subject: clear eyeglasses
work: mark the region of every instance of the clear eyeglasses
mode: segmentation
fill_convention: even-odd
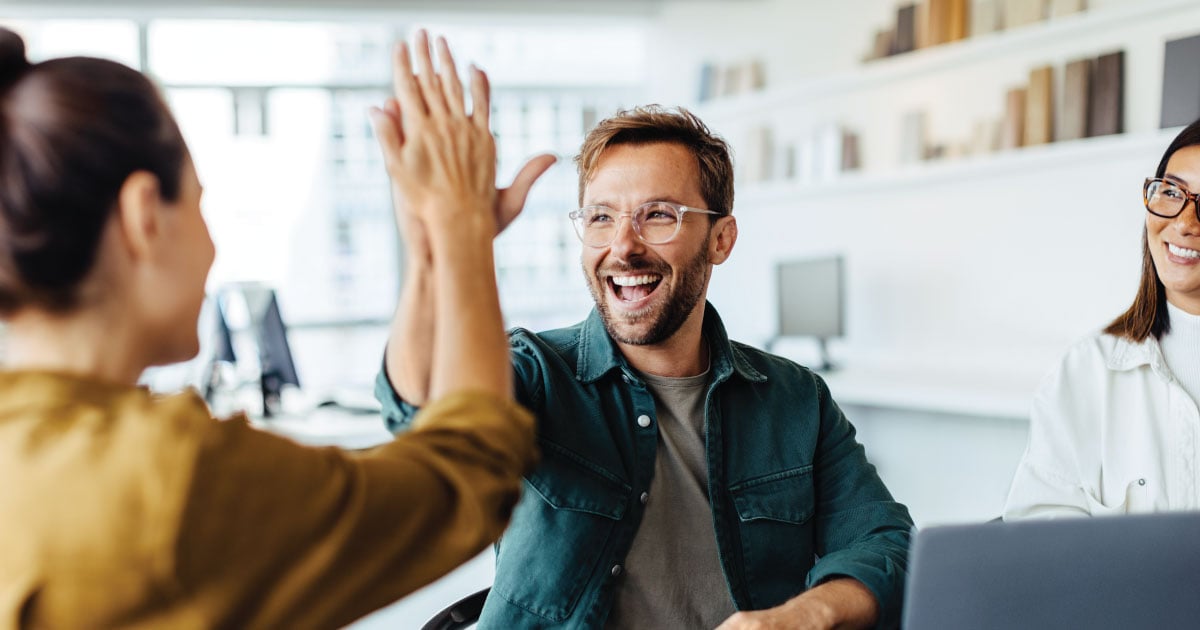
[[[683,205],[665,201],[652,201],[635,208],[631,214],[624,215],[611,208],[604,206],[586,206],[573,211],[569,214],[578,237],[587,246],[599,248],[608,246],[612,243],[618,230],[618,219],[622,216],[629,216],[636,235],[645,243],[658,245],[668,243],[679,233],[684,216],[688,212],[721,216],[720,212],[689,207]]]
[[[1168,180],[1157,178],[1147,178],[1144,184],[1143,192],[1145,207],[1150,213],[1163,218],[1175,218],[1182,212],[1189,200],[1193,201],[1193,209],[1200,221],[1200,194],[1192,193],[1178,183]]]

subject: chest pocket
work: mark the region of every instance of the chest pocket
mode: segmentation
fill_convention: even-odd
[[[739,519],[738,529],[746,580],[756,609],[776,606],[803,590],[808,572],[814,564],[815,554],[813,523],[815,500],[811,466],[804,466],[734,484],[729,490]]]
[[[611,474],[556,444],[541,440],[542,460],[538,467],[525,481],[525,493],[514,513],[511,525],[501,539],[493,591],[510,604],[554,622],[562,622],[572,615],[587,584],[597,573],[598,564],[607,554],[615,527],[625,514],[632,488]]]

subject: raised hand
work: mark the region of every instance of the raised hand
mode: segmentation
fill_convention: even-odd
[[[470,69],[471,112],[466,111],[464,90],[451,53],[444,39],[437,39],[439,68],[435,73],[427,33],[419,31],[415,39],[413,56],[404,42],[396,46],[394,70],[395,99],[388,102],[383,109],[371,109],[371,115],[397,199],[403,225],[412,217],[429,229],[439,226],[464,230],[475,228],[496,234],[495,142],[489,130],[490,96],[486,74],[475,68]],[[412,61],[414,55],[418,64],[415,73]]]

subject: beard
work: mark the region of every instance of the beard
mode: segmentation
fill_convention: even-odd
[[[652,306],[631,316],[623,317],[621,323],[634,326],[649,322],[642,330],[625,333],[620,330],[608,305],[608,282],[584,270],[589,279],[588,285],[604,326],[610,337],[620,343],[631,345],[652,345],[664,342],[678,331],[703,296],[705,288],[708,262],[707,257],[708,239],[696,255],[682,267],[677,275],[664,304],[659,309]],[[640,259],[632,264],[619,266],[614,270],[626,273],[655,273],[666,279],[670,270],[665,263],[654,264]]]

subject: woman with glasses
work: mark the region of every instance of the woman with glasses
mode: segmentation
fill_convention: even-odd
[[[443,40],[436,78],[426,36],[417,36],[415,75],[405,46],[397,49],[396,99],[371,112],[411,244],[428,252],[436,327],[431,336],[430,390],[436,392],[409,434],[365,454],[305,446],[251,428],[244,417],[215,421],[196,391],[159,396],[136,385],[145,367],[188,359],[198,350],[197,320],[214,251],[200,208],[201,186],[179,129],[154,85],[144,75],[114,62],[77,56],[29,64],[20,37],[0,28],[0,317],[7,323],[5,365],[0,374],[0,628],[337,628],[430,582],[485,548],[504,528],[535,456],[532,416],[512,400],[511,366],[494,279],[492,248],[498,210],[523,204],[524,192],[497,192],[494,182],[494,143],[488,127],[488,89],[482,72],[471,72],[472,112],[464,109],[464,90]]]
[[[1140,285],[1132,305],[1099,334],[1077,344],[1042,383],[1033,400],[1030,440],[1011,487],[1004,515],[1006,519],[1079,514],[1100,515],[1200,508],[1200,229],[1200,124],[1200,120],[1183,130],[1167,148],[1154,176],[1144,182],[1145,225]]]

